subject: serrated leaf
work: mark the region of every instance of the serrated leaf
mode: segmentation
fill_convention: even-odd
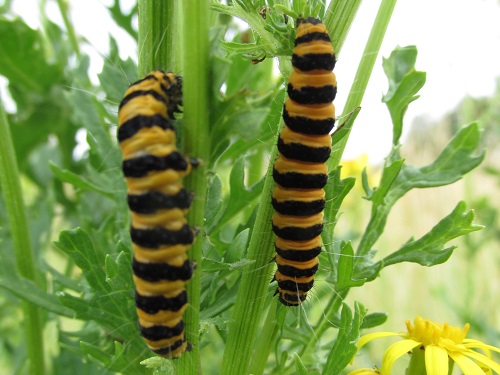
[[[109,58],[104,61],[102,72],[98,74],[98,76],[102,89],[105,91],[107,100],[116,105],[121,101],[125,92],[130,84],[138,79],[137,74],[137,65],[129,58],[124,61],[118,59],[120,58],[113,59]]]
[[[5,19],[0,19],[0,74],[6,77],[13,83],[30,91],[34,91],[40,94],[45,94],[55,82],[61,82],[63,69],[61,65],[51,64],[47,64],[46,53],[43,49],[45,45],[39,32],[30,28],[20,19],[9,20]]]
[[[239,233],[232,241],[226,254],[226,262],[229,263],[239,262],[240,260],[244,260],[244,255],[246,251],[250,233],[250,229],[246,228]]]
[[[390,210],[397,201],[408,192],[415,188],[425,188],[441,186],[453,183],[480,164],[486,155],[484,150],[478,154],[473,154],[479,145],[480,137],[480,130],[475,122],[462,127],[449,142],[433,163],[419,168],[412,166],[403,165],[400,172],[391,184],[389,190],[385,189],[384,205],[373,205],[370,221],[361,240],[356,254],[365,256],[371,251],[372,247],[383,232]],[[374,269],[368,277],[367,270],[367,260],[364,256],[356,261],[358,266],[365,261],[363,275],[369,279],[377,275]],[[387,159],[388,162],[393,162],[400,156],[396,146]]]
[[[222,183],[220,177],[216,174],[214,174],[209,177],[209,183],[207,193],[205,208],[205,221],[206,219],[205,227],[210,229],[213,225],[212,222],[221,208],[222,198],[221,199],[222,191]]]
[[[383,259],[382,263],[384,267],[401,262],[413,262],[428,267],[445,262],[457,246],[443,247],[446,243],[455,238],[477,230],[481,230],[483,226],[473,224],[474,214],[473,210],[467,210],[465,202],[461,201],[449,215],[444,218],[425,235],[417,240],[411,240],[407,242],[398,250]]]
[[[95,345],[83,341],[81,342],[80,343],[80,347],[85,353],[89,355],[90,358],[98,363],[102,364],[107,367],[111,364],[112,358],[109,354],[105,353],[101,348]]]
[[[360,328],[367,311],[361,303],[355,301],[355,308],[354,317],[352,314],[352,310],[344,302],[341,312],[341,321],[337,338],[333,347],[329,354],[322,375],[338,375],[347,365],[357,351],[356,342],[359,337]]]
[[[415,63],[417,54],[417,50],[415,46],[409,46],[407,47],[397,47],[391,54],[389,58],[383,61],[384,70],[389,80],[389,88],[387,93],[382,100],[386,103],[390,113],[393,125],[393,145],[397,145],[402,134],[403,122],[403,118],[410,103],[419,98],[415,94],[424,86],[426,79],[426,73],[415,71]]]
[[[89,181],[85,178],[68,170],[62,168],[56,165],[49,161],[49,166],[52,172],[57,178],[63,182],[67,182],[80,189],[93,191],[111,198],[115,195],[108,190],[100,187],[96,185]]]

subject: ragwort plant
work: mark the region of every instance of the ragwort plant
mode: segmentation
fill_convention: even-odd
[[[393,120],[393,145],[386,159],[378,187],[369,186],[365,173],[362,181],[372,214],[356,248],[351,241],[340,241],[333,235],[343,200],[355,184],[352,177],[341,179],[339,163],[360,105],[396,0],[382,0],[351,90],[341,86],[338,95],[349,95],[338,124],[343,126],[334,133],[325,214],[324,246],[317,285],[305,306],[294,310],[278,304],[272,279],[274,250],[271,224],[272,162],[276,155],[276,137],[281,126],[281,111],[285,96],[282,77],[289,77],[296,15],[320,17],[329,30],[338,61],[342,61],[342,45],[361,1],[293,1],[235,0],[227,4],[217,1],[154,2],[139,0],[139,34],[131,26],[136,7],[128,14],[123,13],[117,0],[109,9],[116,23],[134,37],[138,36],[139,66],[118,56],[119,47],[113,39],[96,87],[88,78],[89,57],[83,53],[63,2],[58,2],[64,21],[64,30],[43,15],[43,32],[32,30],[20,19],[0,18],[0,44],[6,50],[0,72],[9,82],[9,93],[16,105],[16,113],[1,113],[2,169],[2,269],[0,285],[7,292],[2,301],[2,321],[22,312],[24,333],[10,328],[9,335],[2,335],[3,362],[31,374],[64,373],[70,365],[75,373],[169,373],[196,374],[202,371],[215,374],[307,373],[340,374],[354,355],[360,330],[382,324],[387,319],[385,313],[368,313],[360,302],[351,307],[343,302],[350,290],[375,279],[385,267],[408,261],[429,267],[446,261],[456,247],[448,241],[479,229],[462,201],[423,237],[409,240],[380,260],[373,247],[384,231],[386,220],[394,204],[410,190],[451,184],[476,167],[484,158],[484,152],[476,153],[480,132],[476,122],[463,126],[432,164],[422,167],[407,166],[399,152],[404,113],[425,82],[425,73],[415,71],[416,47],[397,48],[383,64],[390,84],[384,99]],[[174,71],[184,76],[184,116],[178,121],[182,152],[203,159],[204,166],[184,181],[195,197],[188,219],[200,231],[189,256],[198,266],[188,287],[189,307],[185,315],[187,337],[194,349],[175,362],[151,356],[138,332],[133,297],[128,211],[119,151],[115,142],[116,108],[129,83],[156,68]],[[83,156],[74,156],[76,133],[84,129],[89,149]],[[25,203],[18,182],[22,175],[34,197]],[[230,17],[245,21],[249,28],[240,31]],[[274,78],[272,59],[277,57],[281,76]],[[49,246],[52,232],[58,232],[54,247]],[[8,3],[1,11],[8,13]]]

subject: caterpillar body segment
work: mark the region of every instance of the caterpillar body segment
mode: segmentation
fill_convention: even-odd
[[[181,180],[199,165],[198,160],[183,156],[176,148],[176,137],[172,121],[182,102],[182,79],[172,73],[153,71],[129,87],[119,107],[119,125],[117,136],[123,156],[122,168],[127,184],[127,199],[132,218],[130,231],[134,253],[132,268],[136,287],[135,296],[140,332],[149,348],[156,354],[170,358],[178,357],[191,348],[186,341],[182,316],[187,307],[188,300],[185,285],[192,278],[193,266],[187,256],[187,251],[195,239],[195,232],[188,224],[185,218],[193,197],[184,189]]]
[[[272,203],[275,210],[273,217],[273,230],[277,237],[275,242],[277,270],[275,277],[278,283],[276,292],[281,303],[288,306],[297,306],[306,300],[307,292],[313,287],[315,274],[318,268],[318,256],[321,251],[321,243],[320,236],[323,229],[323,212],[325,205],[324,187],[328,179],[328,170],[326,164],[331,152],[331,132],[335,123],[335,108],[332,102],[337,94],[337,83],[335,75],[332,71],[335,65],[335,55],[326,27],[320,20],[311,17],[297,19],[296,39],[292,59],[293,70],[290,76],[287,90],[288,96],[283,109],[283,118],[285,125],[279,136],[278,143],[279,155],[274,163],[273,176],[276,184],[272,196]]]

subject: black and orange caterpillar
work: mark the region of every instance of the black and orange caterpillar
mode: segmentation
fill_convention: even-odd
[[[136,288],[135,297],[141,335],[152,351],[161,356],[175,358],[191,348],[185,337],[184,324],[182,317],[188,303],[185,285],[192,277],[193,267],[187,256],[187,250],[194,241],[195,233],[187,223],[185,215],[190,206],[192,197],[184,188],[180,180],[199,164],[197,160],[184,157],[177,149],[175,131],[171,122],[182,101],[182,82],[180,76],[160,71],[153,71],[129,87],[119,107],[119,126],[117,136],[123,155],[122,169],[128,186],[128,204],[131,211],[132,221],[130,231],[134,253],[132,266]]]
[[[279,155],[274,165],[273,175],[276,185],[272,194],[272,202],[275,212],[272,221],[273,230],[277,237],[275,242],[277,271],[275,275],[278,285],[276,292],[281,303],[288,306],[298,306],[306,299],[307,293],[313,286],[315,274],[318,268],[318,256],[321,251],[320,235],[323,229],[323,212],[325,205],[325,194],[324,190],[328,177],[328,170],[325,163],[331,152],[331,138],[330,134],[335,122],[335,108],[332,102],[335,97],[337,89],[336,77],[332,71],[336,62],[333,48],[326,27],[320,20],[311,17],[297,19],[296,39],[292,59],[293,70],[289,79],[288,90],[288,98],[285,103],[283,113],[285,125],[279,137],[278,144]]]

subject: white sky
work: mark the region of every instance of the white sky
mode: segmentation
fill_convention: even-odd
[[[421,98],[412,103],[406,116],[405,133],[409,131],[411,122],[415,117],[425,115],[436,119],[454,108],[465,95],[484,96],[491,95],[494,91],[496,77],[500,77],[500,4],[495,0],[399,0],[393,15],[362,104],[362,110],[357,119],[346,149],[345,158],[352,158],[362,153],[368,153],[371,162],[379,161],[388,153],[391,140],[391,127],[389,114],[381,100],[382,95],[387,89],[387,82],[381,65],[382,56],[387,57],[396,46],[416,45],[419,51],[416,68],[427,73],[427,82],[420,92]],[[70,0],[73,21],[77,34],[85,37],[92,45],[84,51],[94,57],[91,68],[96,73],[102,69],[99,54],[104,54],[109,50],[107,33],[111,33],[118,41],[122,57],[130,56],[135,60],[137,55],[135,44],[129,36],[115,26],[104,6],[111,4],[110,0]],[[381,0],[365,0],[362,4],[335,69],[339,86],[336,100],[337,114],[341,113],[370,29]],[[26,2],[17,0],[14,4],[14,11],[23,16],[32,27],[38,27],[37,7],[27,7]],[[57,22],[61,19],[55,1],[47,1],[47,11],[51,18]],[[133,0],[122,0],[123,6],[130,6]]]

